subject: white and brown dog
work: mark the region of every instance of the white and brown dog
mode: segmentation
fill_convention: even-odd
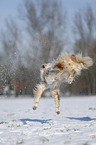
[[[89,57],[82,57],[82,55],[80,54],[76,55],[72,54],[70,54],[64,53],[66,54],[61,54],[58,58],[51,63],[45,64],[42,65],[41,72],[41,80],[42,80],[40,84],[36,86],[38,87],[37,88],[34,94],[36,98],[34,107],[33,108],[35,111],[37,107],[41,96],[44,91],[49,88],[52,92],[53,97],[54,95],[56,106],[56,113],[58,114],[60,113],[59,108],[59,89],[60,85],[64,82],[68,82],[66,83],[71,84],[75,78],[75,77],[80,75],[81,74],[81,70],[84,69],[88,68],[88,67],[92,66],[93,62],[93,60]]]

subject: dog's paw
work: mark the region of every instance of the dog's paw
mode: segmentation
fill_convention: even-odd
[[[37,106],[33,106],[33,110],[36,110],[37,108]]]
[[[59,116],[60,112],[60,111],[56,111],[56,112]]]

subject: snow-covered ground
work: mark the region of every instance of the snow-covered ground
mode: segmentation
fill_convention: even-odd
[[[92,97],[61,97],[60,102],[60,115],[55,114],[55,105],[54,98],[42,98],[36,111],[32,110],[32,107],[34,103],[34,99],[32,98],[0,98],[0,145],[15,145],[19,144],[30,145],[96,145],[96,96]]]

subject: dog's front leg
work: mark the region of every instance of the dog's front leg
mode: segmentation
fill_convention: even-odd
[[[68,79],[68,84],[71,84],[73,80],[73,76],[71,74]]]
[[[62,71],[60,71],[56,76],[56,78],[57,80],[62,73]]]
[[[53,89],[52,91],[52,95],[53,95],[55,99],[56,111],[57,114],[60,114],[59,107],[59,99],[60,101],[59,96],[59,89],[55,88],[57,89]]]
[[[35,103],[33,107],[33,110],[37,110],[36,109],[40,100],[42,94],[46,88],[45,84],[41,83],[43,84],[39,84],[37,87],[37,91],[36,89],[35,96],[36,98]]]
[[[73,68],[73,71],[72,69],[68,78],[68,84],[71,84],[73,82],[75,74],[76,74],[76,72]]]

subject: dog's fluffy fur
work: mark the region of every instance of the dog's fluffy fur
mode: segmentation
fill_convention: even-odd
[[[35,110],[37,107],[41,96],[44,91],[45,90],[49,88],[51,89],[52,93],[52,94],[55,98],[56,108],[56,113],[58,114],[60,113],[59,108],[59,89],[60,85],[64,82],[68,82],[66,83],[71,84],[75,78],[75,77],[80,75],[82,69],[86,69],[91,66],[92,66],[93,62],[93,60],[89,57],[82,57],[82,55],[80,54],[77,55],[71,54],[64,53],[66,54],[61,54],[58,58],[51,63],[45,64],[42,65],[41,70],[41,80],[42,80],[40,84],[38,86],[37,84],[37,89],[34,94],[35,94],[36,98],[35,104],[33,108]]]

